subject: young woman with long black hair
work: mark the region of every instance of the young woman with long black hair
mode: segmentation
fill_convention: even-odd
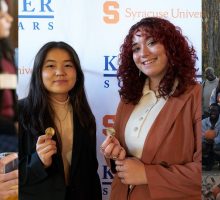
[[[100,181],[97,172],[98,164],[96,156],[96,127],[95,120],[87,100],[84,88],[84,77],[78,56],[74,49],[69,45],[63,42],[49,42],[40,49],[35,58],[28,97],[19,101],[19,154],[20,164],[19,166],[20,180],[19,200],[46,200],[50,199],[57,200],[67,200],[71,199],[90,200],[101,200],[101,192]],[[55,134],[54,136],[45,134],[45,129],[50,128]]]

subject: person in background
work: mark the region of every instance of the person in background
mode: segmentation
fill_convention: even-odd
[[[220,81],[218,81],[217,87],[213,89],[210,97],[210,102],[209,103],[210,105],[214,103],[218,103],[216,104],[220,105]]]
[[[86,98],[84,86],[84,77],[78,56],[74,49],[65,42],[49,42],[42,46],[35,57],[29,92],[27,98],[19,100],[19,166],[19,200],[71,200],[75,199],[84,200],[100,200],[102,197],[99,177],[97,172],[98,164],[96,154],[96,128],[95,119]],[[45,134],[45,130],[50,127],[54,131],[55,135],[49,135]]]
[[[151,17],[147,17],[132,26],[120,49],[119,62],[119,68],[117,74],[120,88],[119,92],[121,99],[118,107],[114,126],[115,130],[115,136],[107,136],[101,146],[101,150],[108,161],[112,170],[115,174],[112,185],[110,199],[113,200],[149,200],[153,199],[164,200],[201,200],[201,87],[196,81],[196,70],[195,65],[197,57],[194,48],[188,44],[187,40],[182,34],[180,28],[175,26],[167,20],[161,18]]]
[[[14,51],[10,44],[9,38],[11,25],[13,20],[12,16],[8,12],[8,6],[5,0],[0,0],[0,152],[9,151],[17,151],[17,146],[18,146],[16,133],[17,121],[16,98],[16,90],[15,92],[17,81],[17,74],[15,64],[14,55]]]
[[[207,67],[205,70],[205,79],[206,79],[202,84],[203,89],[202,94],[202,117],[203,119],[209,116],[208,114],[210,102],[210,98],[213,90],[214,89],[217,87],[219,80],[216,76],[213,68],[211,67]]]
[[[219,154],[218,152],[220,149],[220,118],[219,116],[220,112],[220,108],[218,104],[216,103],[214,103],[210,105],[209,110],[209,117],[202,120],[202,152],[203,150],[202,157],[202,162],[205,167],[205,170],[208,171],[212,170],[213,166],[215,163],[215,161]]]
[[[4,89],[5,81],[10,82],[10,80],[5,80],[4,74],[8,73],[15,82],[16,78],[16,69],[14,63],[14,53],[9,40],[10,30],[13,19],[11,15],[9,14],[8,9],[8,3],[4,0],[0,0],[0,152],[10,152],[17,151],[17,140],[15,124],[17,120],[16,119],[16,103],[15,86],[14,82],[12,88],[8,87]],[[0,200],[5,200],[17,196],[18,192],[18,187],[13,187],[18,185],[18,170],[14,170],[4,174],[0,172]]]

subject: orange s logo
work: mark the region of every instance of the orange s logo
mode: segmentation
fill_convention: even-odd
[[[106,128],[111,128],[109,127],[113,128],[115,120],[115,115],[105,115],[103,118],[103,126]],[[103,134],[106,135],[106,129],[103,129]]]
[[[114,1],[106,1],[103,5],[103,9],[104,13],[108,16],[104,16],[103,19],[106,22],[104,23],[111,24],[115,24],[119,22],[119,12],[116,10],[120,7],[119,6],[118,2]],[[112,8],[113,6],[113,10]]]

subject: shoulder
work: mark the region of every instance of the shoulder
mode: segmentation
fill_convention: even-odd
[[[195,83],[195,84],[190,86],[191,90],[201,92],[202,88],[202,87],[199,83]]]
[[[196,83],[195,84],[188,86],[186,90],[179,96],[182,97],[186,97],[184,98],[192,97],[197,99],[201,99],[202,91],[202,86],[200,84]]]
[[[202,93],[202,86],[200,84],[196,83],[193,85],[191,85],[187,88],[186,93],[186,94],[190,94],[197,95]]]
[[[200,84],[196,83],[192,85],[189,85],[185,91],[180,95],[173,98],[170,98],[170,102],[172,99],[172,104],[176,107],[180,105],[183,105],[189,109],[187,111],[190,113],[197,113],[197,117],[199,117],[201,111],[200,110],[202,109],[200,109],[202,101],[202,87]]]
[[[197,82],[195,85],[191,85],[187,90],[188,90],[188,94],[191,99],[193,99],[194,103],[198,105],[202,103],[202,89],[201,84],[200,86]]]
[[[128,103],[122,99],[121,99],[118,105],[118,109],[116,110],[120,111],[125,109],[126,110],[130,108],[133,108],[135,105],[131,103]]]

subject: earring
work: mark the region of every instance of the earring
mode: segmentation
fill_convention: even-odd
[[[141,70],[139,70],[139,78],[141,75]]]

